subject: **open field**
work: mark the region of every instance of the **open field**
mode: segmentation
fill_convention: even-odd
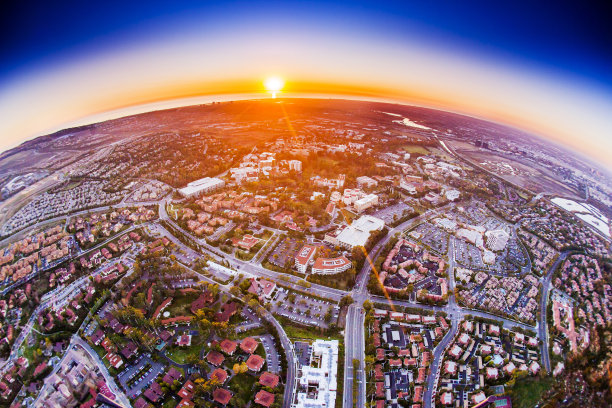
[[[554,176],[550,171],[534,163],[525,163],[514,158],[510,158],[487,151],[482,151],[478,148],[467,143],[452,141],[447,141],[448,144],[454,148],[456,152],[467,160],[487,169],[491,172],[512,183],[536,193],[548,193],[562,195],[580,199],[579,193],[573,189],[563,184],[558,180]],[[509,171],[502,172],[482,164],[485,162],[504,163],[510,166],[514,169],[514,174]]]
[[[550,377],[538,378],[531,378],[525,377],[517,379],[517,380],[511,393],[513,407],[518,408],[532,408],[539,402],[541,397],[544,392],[551,388],[554,380]]]

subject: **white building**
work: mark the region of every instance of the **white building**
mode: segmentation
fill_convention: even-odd
[[[457,223],[454,221],[450,219],[444,217],[440,217],[433,220],[433,223],[449,232],[454,232],[457,228]]]
[[[308,244],[305,244],[300,250],[295,257],[295,264],[296,268],[300,273],[305,274],[310,263],[316,252],[316,246]]]
[[[302,162],[298,160],[290,160],[289,163],[289,169],[292,170],[300,172],[302,171]]]
[[[218,178],[205,177],[201,179],[194,181],[188,184],[183,188],[179,189],[180,194],[185,197],[192,197],[197,196],[201,194],[206,194],[223,187],[226,183],[224,181]]]
[[[297,393],[296,398],[291,407],[296,408],[331,408],[335,407],[337,384],[338,350],[338,340],[323,340],[317,339],[312,345],[312,350],[310,358],[310,365],[301,366],[297,374]],[[312,390],[316,387],[316,391]]]
[[[343,195],[342,200],[345,205],[349,206],[356,202],[358,200],[366,196],[364,192],[359,189],[345,189]]]
[[[339,245],[348,249],[352,249],[357,246],[365,246],[366,243],[372,231],[378,231],[384,229],[384,221],[375,217],[367,215],[363,215],[342,231],[337,237],[338,246]]]
[[[473,229],[460,228],[456,233],[457,237],[475,245],[475,246],[479,248],[483,248],[483,242],[482,233]]]
[[[452,190],[446,190],[445,195],[446,199],[450,201],[454,201],[458,199],[460,197],[460,193],[459,191],[455,189],[450,189]]]
[[[486,244],[489,249],[493,251],[500,251],[504,249],[507,243],[509,238],[509,234],[505,231],[501,229],[496,230],[492,230],[485,233],[486,239]]]
[[[379,184],[376,180],[371,178],[367,176],[361,176],[356,178],[357,185],[361,188],[368,187],[375,187]]]
[[[495,263],[495,254],[491,251],[485,249],[483,252],[482,258],[484,263],[487,264],[491,265]]]
[[[317,258],[314,263],[312,267],[312,274],[320,274],[327,275],[336,274],[347,270],[351,268],[352,264],[346,257],[342,256],[335,258]]]
[[[354,202],[353,207],[357,212],[361,212],[369,208],[378,204],[378,196],[374,194],[370,194],[366,196],[362,198],[361,198]]]

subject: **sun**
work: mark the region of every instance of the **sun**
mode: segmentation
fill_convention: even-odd
[[[267,91],[272,93],[272,97],[276,99],[276,94],[283,89],[284,85],[284,81],[282,78],[278,77],[269,77],[264,80],[264,85]]]

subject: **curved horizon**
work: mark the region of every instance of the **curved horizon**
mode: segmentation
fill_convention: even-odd
[[[304,9],[305,17],[277,11],[247,9],[233,13],[212,10],[207,14],[177,15],[145,23],[131,31],[114,33],[51,57],[46,57],[24,69],[0,77],[0,132],[3,136],[0,147],[3,151],[24,141],[119,111],[137,111],[140,106],[197,97],[211,97],[235,94],[265,94],[261,85],[266,76],[277,75],[286,80],[286,95],[296,96],[314,94],[356,98],[364,97],[454,112],[515,127],[575,151],[612,169],[612,82],[555,67],[520,55],[509,54],[435,29],[410,19],[353,12],[348,8],[336,7],[343,19],[328,15],[315,19],[316,9]]]

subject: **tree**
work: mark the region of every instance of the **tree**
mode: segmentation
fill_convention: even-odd
[[[355,303],[354,302],[353,298],[349,295],[345,295],[340,301],[339,304],[340,308],[347,306],[353,303]]]
[[[366,312],[368,312],[372,310],[373,308],[373,303],[369,300],[365,300],[363,304],[363,307]]]
[[[245,362],[241,362],[243,363],[237,363],[233,365],[233,370],[236,375],[245,373],[248,371],[248,367]]]

